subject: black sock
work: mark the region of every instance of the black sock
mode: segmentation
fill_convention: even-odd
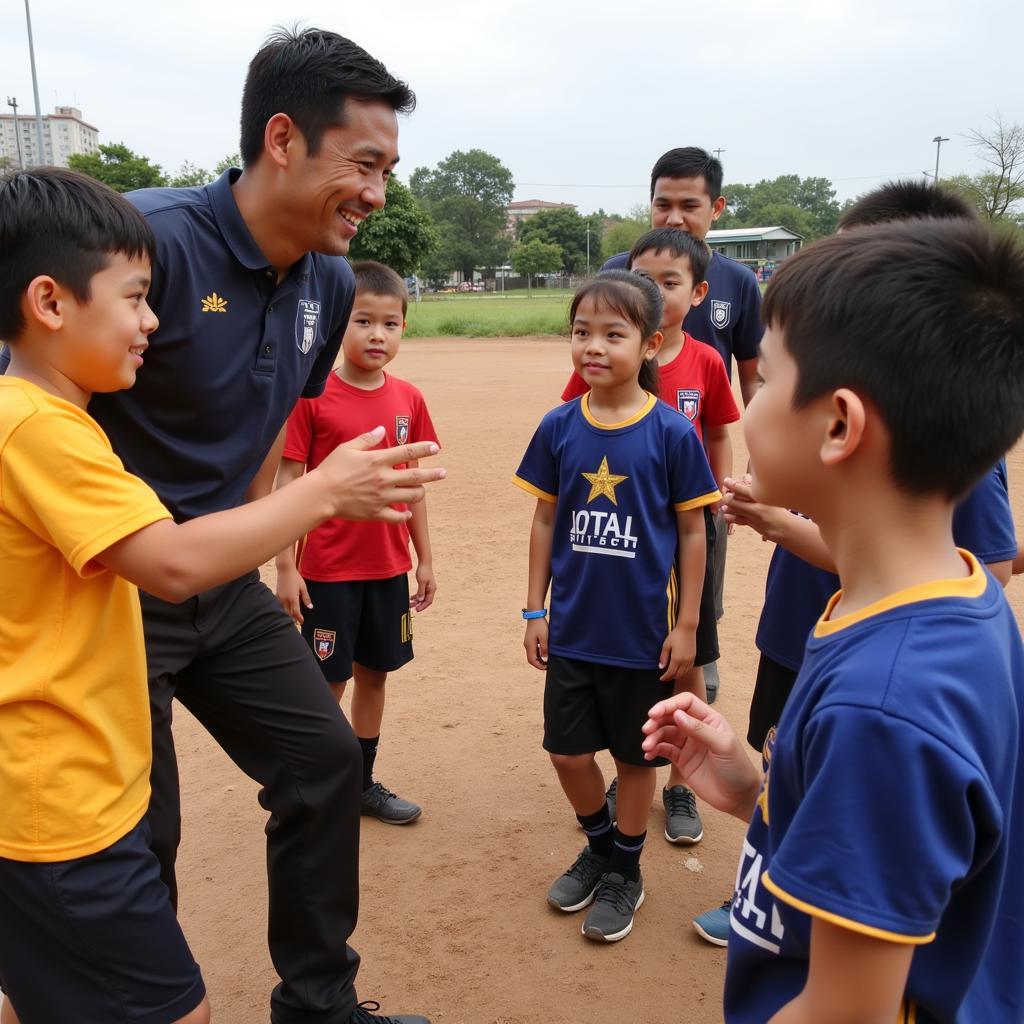
[[[613,849],[609,866],[609,872],[615,872],[621,874],[627,881],[636,881],[640,875],[640,859],[647,834],[646,830],[638,835],[627,835],[623,833],[616,827],[614,831]]]
[[[607,802],[603,802],[599,811],[590,815],[577,815],[577,819],[587,836],[590,848],[595,854],[607,858],[611,857],[613,844],[612,825],[608,810]]]
[[[373,785],[373,770],[380,737],[368,738],[357,737],[362,750],[363,770],[363,777],[362,788],[364,792]]]

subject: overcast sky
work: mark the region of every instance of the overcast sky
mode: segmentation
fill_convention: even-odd
[[[420,106],[401,126],[402,178],[418,165],[434,165],[454,149],[483,148],[499,157],[515,174],[517,199],[538,198],[624,213],[647,200],[647,176],[656,156],[675,145],[721,147],[727,182],[751,182],[785,173],[830,177],[843,199],[895,175],[916,175],[935,166],[934,135],[944,135],[940,174],[977,171],[981,166],[963,134],[1000,112],[1006,121],[1024,122],[1024,5],[1015,0],[962,2],[903,0],[785,0],[775,2],[664,0],[545,0],[500,4],[485,0],[375,0],[371,2],[179,0],[114,3],[107,0],[31,0],[40,100],[45,113],[58,104],[78,105],[105,143],[121,141],[172,171],[186,159],[208,168],[238,147],[238,109],[246,65],[274,23],[296,19],[349,35],[415,88]],[[22,112],[34,110],[23,0],[0,3],[0,100],[16,95]]]

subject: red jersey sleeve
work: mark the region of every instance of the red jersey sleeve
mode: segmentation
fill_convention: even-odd
[[[417,390],[415,396],[415,400],[413,408],[413,421],[411,425],[410,436],[410,442],[432,441],[440,445],[436,432],[428,411],[422,394]]]
[[[283,457],[309,465],[314,432],[314,404],[318,399],[299,399],[287,421],[285,445],[283,451]]]
[[[562,393],[561,398],[563,402],[567,402],[579,397],[589,392],[590,388],[586,384],[584,380],[574,371]]]
[[[706,385],[704,404],[701,418],[703,427],[714,427],[738,421],[740,417],[740,412],[736,404],[723,362],[715,350],[711,349],[709,354],[714,358],[708,359],[705,373]]]

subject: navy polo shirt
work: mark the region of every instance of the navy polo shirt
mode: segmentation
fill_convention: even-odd
[[[179,189],[145,189],[126,196],[143,213],[157,237],[157,255],[149,301],[160,320],[133,389],[94,397],[89,407],[128,469],[150,484],[178,521],[239,505],[298,398],[319,396],[333,367],[354,299],[354,278],[347,259],[309,253],[292,266],[281,282],[244,224],[230,188],[241,172],[232,169],[207,186]]]
[[[759,346],[764,330],[760,315],[761,295],[755,275],[749,267],[713,251],[707,270],[708,293],[701,304],[690,309],[683,322],[683,329],[693,337],[709,344],[717,350],[724,361],[728,377],[732,380],[732,359],[745,360],[757,358]],[[627,269],[629,252],[611,256],[602,266],[602,270]]]

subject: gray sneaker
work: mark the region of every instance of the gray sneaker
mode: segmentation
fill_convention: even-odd
[[[404,825],[415,821],[422,813],[421,807],[415,803],[402,799],[378,782],[374,782],[371,787],[362,793],[361,814],[373,817],[385,823],[397,825]]]
[[[586,938],[603,942],[614,942],[625,938],[631,931],[635,912],[643,903],[645,898],[642,875],[635,881],[628,881],[619,873],[607,873],[600,880],[594,900],[594,904],[583,923],[582,933]]]
[[[587,845],[582,851],[572,866],[552,884],[547,895],[547,901],[552,907],[565,912],[575,912],[589,905],[593,900],[598,883],[608,867],[608,859],[595,854]]]
[[[669,842],[692,845],[701,841],[703,837],[703,828],[700,816],[697,810],[695,794],[688,788],[681,785],[663,789],[663,802],[666,814],[665,837]]]
[[[381,1009],[378,1001],[364,1001],[357,1006],[348,1020],[348,1024],[430,1024],[429,1018],[419,1015],[409,1015],[387,1016],[376,1013]]]

